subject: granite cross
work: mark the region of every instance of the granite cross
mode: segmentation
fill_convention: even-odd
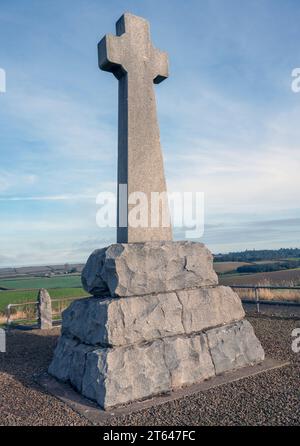
[[[103,70],[112,72],[119,81],[119,117],[118,140],[118,200],[117,243],[127,243],[168,240],[172,240],[172,234],[171,225],[164,225],[162,216],[168,214],[168,206],[166,200],[162,200],[157,208],[158,214],[155,225],[151,219],[151,193],[156,192],[166,196],[166,186],[160,142],[159,128],[157,119],[154,87],[153,83],[159,83],[168,77],[168,57],[166,53],[154,48],[151,41],[149,24],[145,19],[126,13],[116,23],[116,36],[109,34],[102,39],[98,46],[99,67]],[[147,226],[139,227],[131,226],[128,216],[134,205],[128,198],[133,193],[141,192],[148,198],[147,217]],[[164,201],[164,211],[162,204]]]

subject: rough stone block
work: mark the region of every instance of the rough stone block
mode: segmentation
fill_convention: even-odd
[[[125,347],[118,347],[110,349],[98,349],[88,354],[82,386],[83,395],[98,402],[100,406],[107,409],[117,405],[125,404],[132,401],[146,398],[169,391],[173,388],[191,384],[215,375],[214,367],[208,349],[206,337],[202,335],[193,337],[171,338],[164,340],[157,340],[151,343]]]
[[[57,345],[54,351],[53,359],[50,365],[48,370],[50,374],[54,376],[60,380],[65,382],[70,379],[70,369],[74,353],[74,349],[79,345],[79,341],[74,339],[63,336],[61,336],[58,341]]]
[[[246,366],[253,365],[263,361],[265,357],[263,349],[254,332],[253,328],[247,320],[244,320],[231,325],[217,328],[207,331],[209,347],[217,375],[218,374]]]
[[[264,361],[264,352],[249,322],[244,320],[239,322],[216,328],[198,334],[171,336],[156,340],[127,346],[109,347],[102,347],[88,346],[64,335],[59,340],[52,363],[49,368],[49,373],[61,380],[68,381],[80,392],[88,398],[97,401],[100,406],[106,409],[133,401],[151,397],[178,388],[200,382],[211,377],[246,366],[252,365]]]
[[[69,336],[74,337],[87,344],[106,346],[118,346],[151,341],[155,339],[184,334],[196,333],[208,328],[241,320],[245,315],[240,298],[231,288],[222,286],[217,287],[201,288],[191,290],[117,299],[113,298],[102,299],[96,298],[80,299],[72,303],[63,313],[63,333]]]
[[[209,350],[206,336],[204,334],[201,334],[189,337],[164,338],[165,350],[165,358],[168,369],[170,373],[171,389],[178,388],[202,381],[210,377],[214,376],[215,372]]]
[[[184,332],[188,334],[201,331],[211,327],[228,324],[232,322],[241,320],[246,316],[240,298],[230,287],[222,286],[217,286],[215,287],[203,288],[179,291],[176,294],[182,306],[182,323],[184,328]]]
[[[185,241],[171,242],[153,242],[120,244],[114,244],[108,247],[94,251],[89,258],[82,272],[82,283],[85,290],[94,296],[107,296],[116,297],[135,296],[173,291],[217,284],[219,279],[213,269],[213,258],[209,250],[201,243]]]
[[[73,350],[73,354],[70,362],[69,373],[69,380],[73,386],[80,392],[82,392],[82,382],[85,370],[87,354],[96,349],[94,348],[96,347],[83,344],[78,344],[80,345],[75,346]]]

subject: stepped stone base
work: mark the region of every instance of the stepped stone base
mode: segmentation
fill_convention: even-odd
[[[62,332],[49,369],[50,374],[62,381],[70,383],[79,392],[105,409],[144,399],[197,383],[224,373],[247,366],[261,363],[264,359],[264,352],[250,324],[247,320],[238,295],[230,287],[218,286],[212,267],[212,256],[203,244],[187,242],[155,242],[123,245],[119,244],[94,252],[86,265],[82,278],[83,284],[87,284],[87,277],[93,278],[97,296],[101,289],[108,289],[106,296],[76,300],[63,312]]]
[[[102,408],[106,409],[133,401],[147,398],[176,389],[203,381],[214,376],[249,365],[257,364],[264,360],[264,353],[251,325],[247,320],[209,330],[198,334],[167,337],[146,343],[115,347],[101,347],[89,346],[66,336],[61,337],[55,352],[54,359],[49,369],[49,373],[61,380],[72,384],[74,388],[88,398],[96,401]]]

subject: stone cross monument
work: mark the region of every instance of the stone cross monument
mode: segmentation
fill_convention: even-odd
[[[154,48],[151,42],[149,24],[145,19],[126,13],[118,21],[116,25],[116,36],[109,34],[102,39],[98,46],[99,67],[103,70],[112,72],[119,81],[119,124],[118,147],[118,204],[117,243],[123,243],[142,242],[158,240],[172,240],[171,226],[164,227],[162,223],[162,210],[158,210],[158,228],[151,224],[151,192],[166,193],[166,186],[160,142],[159,128],[157,119],[154,86],[168,77],[168,57],[166,53]],[[127,199],[129,195],[138,192],[144,192],[148,200],[148,227],[131,227],[128,223],[128,212],[132,206]],[[163,204],[168,212],[166,199],[164,197]],[[122,189],[122,185],[127,185],[127,191]]]
[[[48,372],[59,380],[69,383],[87,398],[96,401],[105,410],[135,401],[149,398],[220,375],[232,370],[259,363],[264,360],[264,351],[245,315],[239,296],[231,288],[218,285],[218,279],[213,267],[213,256],[202,243],[186,241],[171,241],[171,228],[122,228],[119,223],[118,234],[118,243],[94,251],[88,259],[82,273],[82,284],[91,297],[74,301],[63,313],[62,332]],[[143,19],[126,13],[117,23],[117,36],[107,36],[99,43],[99,60],[101,68],[113,72],[119,80],[119,183],[128,184],[128,193],[142,191],[146,194],[166,191],[155,108],[153,82],[158,82],[167,76],[167,56],[152,47],[149,35],[149,24]]]

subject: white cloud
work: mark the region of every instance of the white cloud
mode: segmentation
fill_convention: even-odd
[[[227,213],[238,210],[242,211],[255,209],[258,213],[262,211],[300,207],[298,193],[300,185],[299,169],[300,165],[300,151],[296,151],[292,148],[265,147],[261,146],[259,150],[253,151],[234,149],[213,151],[209,154],[201,151],[201,146],[196,146],[189,151],[194,155],[181,155],[175,160],[172,175],[169,182],[169,188],[173,190],[183,190],[204,191],[206,204],[209,207],[217,207]]]
[[[84,230],[87,226],[86,221],[78,218],[77,222],[73,220],[65,220],[61,221],[58,219],[54,220],[52,216],[52,220],[41,220],[43,219],[32,220],[28,219],[11,221],[7,219],[1,219],[0,224],[0,228],[1,234],[0,239],[2,242],[2,247],[6,240],[7,235],[13,236],[15,233],[15,240],[17,240],[23,233],[27,233],[30,239],[35,237],[38,239],[37,233],[41,233],[48,234],[49,238],[55,239],[56,233],[60,232],[64,232],[69,235],[70,231],[74,232],[80,229]]]
[[[86,200],[95,199],[96,195],[73,194],[72,194],[64,194],[66,195],[62,195],[34,196],[24,196],[0,197],[0,201],[54,201],[65,201]]]
[[[34,174],[30,174],[22,173],[16,171],[0,169],[0,194],[8,191],[12,188],[17,184],[20,189],[27,186],[36,184],[38,180],[38,176]]]
[[[284,210],[299,209],[298,191],[300,186],[299,170],[300,166],[300,128],[298,124],[300,112],[300,103],[292,107],[282,104],[281,108],[272,109],[249,101],[244,103],[238,98],[228,98],[219,90],[214,91],[211,85],[203,85],[197,78],[188,83],[185,78],[186,88],[179,88],[175,105],[163,92],[159,93],[163,125],[171,121],[174,132],[162,134],[166,163],[166,167],[169,191],[204,191],[206,206],[209,212],[216,211],[225,215],[240,213],[260,215],[268,212],[281,217]],[[182,100],[183,92],[186,99]]]
[[[9,97],[8,111],[14,120],[15,125],[21,127],[23,132],[32,138],[37,139],[46,144],[50,154],[57,157],[61,156],[70,158],[70,161],[78,159],[104,161],[111,161],[111,147],[115,145],[117,140],[115,129],[109,125],[104,118],[105,114],[101,108],[97,109],[58,91],[31,87],[29,91],[25,91],[26,85],[23,90],[14,90]]]

